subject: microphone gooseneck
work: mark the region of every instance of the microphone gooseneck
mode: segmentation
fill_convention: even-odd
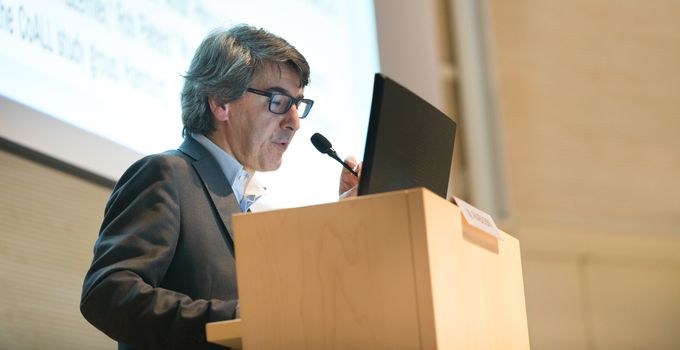
[[[321,153],[326,154],[337,161],[342,164],[344,168],[351,172],[353,175],[358,177],[358,175],[348,164],[343,161],[338,157],[336,151],[332,147],[332,145],[329,140],[319,133],[315,133],[310,140],[317,150]]]

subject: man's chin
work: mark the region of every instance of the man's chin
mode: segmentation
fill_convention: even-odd
[[[256,171],[263,172],[268,172],[277,170],[281,167],[282,163],[281,159],[278,160],[278,161],[267,163],[269,164],[265,164],[259,169]]]

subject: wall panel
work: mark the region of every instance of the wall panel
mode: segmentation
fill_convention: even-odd
[[[98,186],[72,176],[0,150],[0,265],[0,283],[2,290],[0,301],[0,349],[115,349],[115,343],[90,325],[81,315],[79,309],[80,294],[84,275],[91,261],[93,245],[102,219],[104,204],[110,193],[110,188]]]
[[[680,44],[680,2],[663,0],[641,1],[578,0],[570,1],[517,0],[511,1],[487,0],[486,12],[495,81],[508,194],[510,219],[504,223],[507,231],[515,233],[521,240],[530,334],[532,349],[680,349],[680,338],[676,331],[680,325],[680,188]]]

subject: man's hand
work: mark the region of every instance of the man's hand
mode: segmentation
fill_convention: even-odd
[[[359,181],[361,174],[362,163],[357,164],[355,157],[350,156],[345,159],[345,161],[353,170],[359,174],[359,178],[355,176],[343,167],[341,172],[339,188],[340,199],[343,199],[351,197],[355,197],[357,193]]]

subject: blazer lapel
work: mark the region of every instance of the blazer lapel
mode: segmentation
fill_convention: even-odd
[[[212,201],[230,238],[233,243],[232,222],[232,214],[242,212],[229,183],[214,157],[201,145],[191,137],[187,136],[184,141],[179,150],[194,159],[193,165],[202,181],[205,188],[209,194]]]

